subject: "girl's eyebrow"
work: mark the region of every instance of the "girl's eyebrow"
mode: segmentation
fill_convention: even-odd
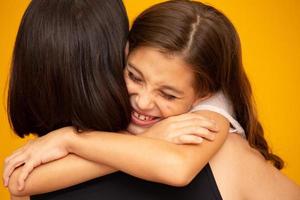
[[[127,64],[129,68],[133,70],[141,76],[143,77],[143,75],[141,71],[136,68],[138,67],[134,67],[136,66],[128,61],[128,63]]]
[[[175,93],[179,95],[183,95],[184,93],[184,92],[173,87],[168,85],[163,85],[159,88],[161,88],[161,90],[168,90]]]

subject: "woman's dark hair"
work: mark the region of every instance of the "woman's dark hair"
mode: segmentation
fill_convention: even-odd
[[[129,51],[133,51],[143,46],[153,47],[166,54],[180,56],[194,69],[196,78],[195,87],[201,96],[205,96],[218,91],[222,91],[233,104],[236,118],[245,130],[248,141],[251,146],[259,151],[268,160],[270,160],[280,170],[283,166],[283,161],[277,156],[271,153],[267,143],[264,137],[264,131],[257,117],[255,106],[253,99],[251,86],[243,67],[242,63],[240,42],[239,37],[234,27],[228,18],[215,8],[196,1],[175,0],[158,4],[151,7],[138,16],[134,22],[129,35]]]
[[[22,19],[17,36],[14,49],[9,85],[8,104],[8,112],[11,124],[18,135],[22,137],[27,134],[34,133],[41,136],[55,129],[66,126],[74,126],[81,130],[92,129],[106,131],[116,131],[127,128],[130,118],[130,105],[125,82],[123,78],[124,52],[129,29],[126,11],[121,0],[32,0],[29,5]]]

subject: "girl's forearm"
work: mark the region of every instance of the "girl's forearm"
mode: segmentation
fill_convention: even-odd
[[[218,133],[215,140],[212,142],[205,141],[199,145],[178,145],[163,141],[145,137],[111,133],[103,133],[91,132],[84,134],[74,134],[67,140],[67,144],[69,151],[80,156],[98,163],[103,163],[131,175],[147,180],[175,186],[183,186],[189,183],[202,168],[207,164],[210,159],[222,145],[227,135],[227,132]],[[228,130],[228,123],[223,123],[224,125],[220,130]]]
[[[164,177],[169,176],[173,176],[173,173],[177,172],[173,170],[180,168],[179,161],[180,152],[176,147],[177,145],[154,139],[114,133],[105,133],[89,132],[91,133],[73,135],[68,144],[69,151],[80,156],[98,163],[104,163],[131,175],[147,180],[165,183]]]
[[[22,191],[18,190],[18,186],[17,179],[22,167],[15,170],[10,179],[9,184],[9,189],[12,195],[18,196],[22,196],[38,194],[49,192],[61,189],[68,187],[90,180],[94,178],[103,176],[118,171],[114,169],[105,165],[86,160],[74,154],[70,154],[64,158],[42,165],[34,169],[27,179],[25,183],[25,187]]]

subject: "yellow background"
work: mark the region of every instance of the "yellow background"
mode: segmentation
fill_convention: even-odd
[[[253,88],[259,112],[259,116],[264,126],[267,138],[274,152],[280,155],[286,161],[286,168],[282,171],[299,184],[300,184],[300,133],[299,128],[300,98],[299,89],[300,81],[299,77],[300,73],[300,1],[296,0],[289,0],[283,1],[275,0],[245,0],[241,1],[235,0],[208,0],[203,2],[213,5],[225,13],[232,21],[239,32],[242,43],[244,65],[251,81]],[[0,117],[0,172],[2,175],[3,160],[7,156],[16,148],[25,143],[25,140],[18,139],[13,133],[9,127],[6,115],[6,98],[7,80],[14,41],[20,20],[29,0],[0,0]],[[162,2],[159,0],[124,0],[131,21],[136,15],[149,6],[155,3]],[[8,199],[8,193],[2,185],[0,187],[0,199]]]

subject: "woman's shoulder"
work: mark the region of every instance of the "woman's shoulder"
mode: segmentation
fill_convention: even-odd
[[[223,145],[213,158],[211,159],[210,164],[212,170],[220,192],[224,200],[228,199],[233,200],[239,200],[244,196],[243,191],[244,177],[249,175],[244,173],[245,169],[244,170],[244,165],[248,165],[249,163],[245,163],[244,160],[249,161],[245,156],[252,156],[256,157],[261,160],[260,155],[256,154],[256,152],[252,150],[248,143],[244,138],[237,134],[229,133]]]
[[[248,161],[249,159],[253,159],[257,162],[261,162],[265,163],[266,161],[262,155],[259,151],[251,147],[246,139],[247,138],[242,137],[238,134],[233,133],[229,134],[225,142],[224,149],[224,150],[229,151],[231,152],[232,156],[235,156],[237,162],[240,162],[241,160],[249,162]]]
[[[241,198],[252,199],[283,199],[300,200],[300,187],[297,185],[277,169],[269,162],[255,149],[250,146],[247,140],[236,134],[229,134],[224,144],[213,160],[212,164],[214,165],[213,169],[220,170],[216,175],[220,177],[214,177],[218,180],[225,180],[219,184],[226,184],[226,190],[232,191],[234,190],[239,191],[237,199]],[[229,182],[228,178],[233,178]]]
[[[223,160],[227,162],[231,168],[237,167],[236,170],[240,170],[243,169],[244,164],[249,163],[251,162],[249,161],[260,162],[266,164],[267,164],[267,162],[261,154],[255,149],[251,147],[246,139],[240,135],[235,133],[232,133],[228,134],[226,139],[223,145],[215,157]],[[241,167],[241,163],[245,163],[242,165]]]

